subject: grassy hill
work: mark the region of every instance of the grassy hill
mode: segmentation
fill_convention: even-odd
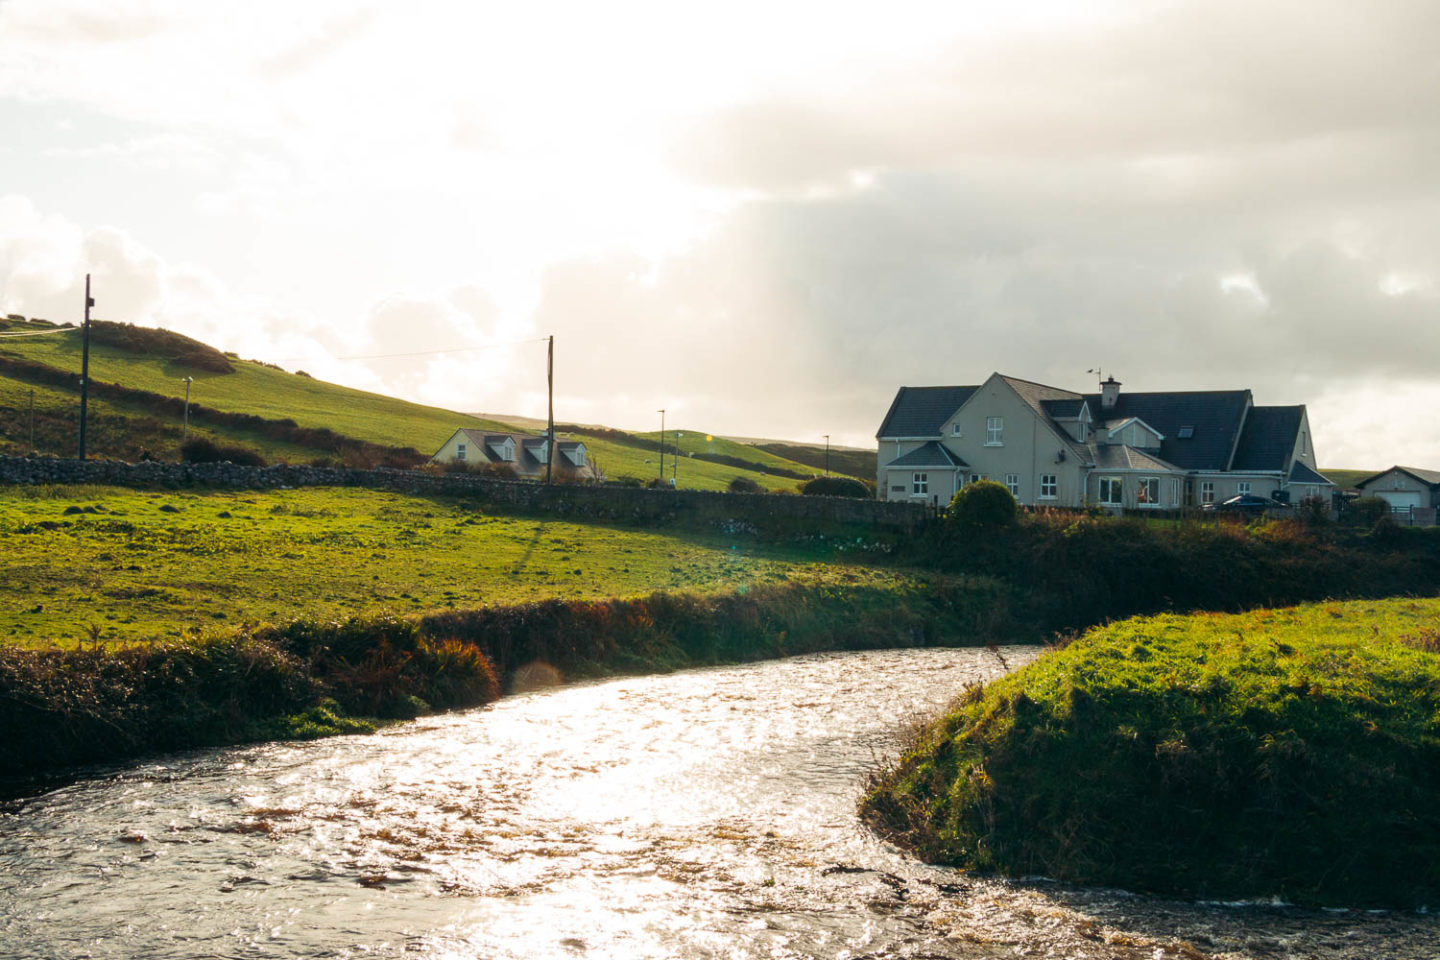
[[[1333,469],[1321,469],[1321,473],[1341,490],[1352,490],[1357,482],[1375,474],[1377,470]]]
[[[207,424],[200,408],[294,423],[300,428],[327,430],[358,441],[431,453],[458,427],[509,432],[527,427],[330,384],[265,364],[242,360],[167,331],[101,323],[92,337],[90,371],[92,383],[111,383],[177,401],[185,396],[185,378],[191,377],[192,435],[253,448],[270,460],[306,461],[332,455],[334,451],[220,423]],[[42,454],[75,455],[78,394],[72,386],[44,383],[22,371],[0,370],[0,451],[14,455],[31,451],[31,395],[34,391],[34,448]],[[92,395],[88,446],[94,455],[136,460],[145,453],[162,459],[178,459],[180,417],[174,404],[157,414],[157,404],[100,399]],[[704,441],[704,434],[683,442],[677,482],[680,487],[721,490],[736,476],[746,476],[767,490],[790,490],[813,471],[805,465],[728,441]],[[79,330],[10,318],[0,338],[0,356],[77,375],[81,367]],[[632,477],[643,481],[659,474],[658,445],[642,436],[607,431],[605,436],[583,436],[592,458],[610,478]],[[706,462],[688,454],[721,451],[734,453],[734,463]]]

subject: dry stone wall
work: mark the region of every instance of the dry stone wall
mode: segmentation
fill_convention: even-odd
[[[96,484],[151,489],[206,487],[262,490],[317,486],[365,487],[417,494],[439,494],[469,498],[480,503],[589,519],[621,520],[661,524],[687,519],[708,520],[723,518],[764,527],[786,521],[870,526],[879,529],[911,531],[927,523],[932,513],[923,505],[848,498],[729,493],[508,481],[463,474],[434,474],[412,470],[331,468],[294,465],[250,467],[226,463],[171,463],[0,457],[0,484]]]

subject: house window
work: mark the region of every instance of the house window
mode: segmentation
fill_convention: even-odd
[[[1136,500],[1137,505],[1151,507],[1160,506],[1159,485],[1159,479],[1154,477],[1142,477],[1138,480]]]
[[[1040,488],[1039,499],[1056,499],[1058,494],[1058,484],[1056,475],[1051,474],[1040,476]]]
[[[961,425],[958,423],[952,424],[952,436],[957,438],[963,436]]]
[[[1242,481],[1237,483],[1237,493],[1241,495],[1249,495],[1251,492],[1251,483],[1246,481]]]
[[[928,495],[928,473],[914,473],[912,476],[912,496],[921,496]]]
[[[467,450],[467,445],[463,443],[457,443],[456,447],[455,460],[460,461],[466,460]]]
[[[1011,473],[1005,475],[1005,484],[1011,495],[1018,500],[1019,496],[1019,475]]]
[[[1177,432],[1177,438],[1182,439],[1189,439],[1194,437],[1194,425],[1182,425]]]
[[[906,489],[901,483],[897,485],[892,485],[890,489],[892,493],[899,493],[903,494]]]
[[[987,437],[986,442],[986,446],[1003,446],[1003,417],[987,417],[986,424]]]
[[[1200,502],[1203,504],[1211,504],[1215,502],[1215,489],[1213,481],[1202,481],[1200,485]]]
[[[1171,489],[1172,495],[1172,506],[1179,506],[1181,501],[1180,498],[1180,481],[1177,479],[1172,479]]]
[[[1118,506],[1123,504],[1123,493],[1122,482],[1119,477],[1100,477],[1099,482],[1099,502],[1103,504]]]

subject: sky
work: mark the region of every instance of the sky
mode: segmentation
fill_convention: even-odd
[[[0,0],[0,313],[79,321],[86,273],[94,275],[97,318],[170,328],[255,360],[455,410],[545,416],[545,336],[555,336],[556,419],[646,430],[668,427],[869,447],[898,386],[981,383],[992,371],[1089,392],[1100,368],[1133,391],[1251,389],[1258,404],[1307,404],[1321,465],[1377,470],[1395,463],[1440,469],[1440,5],[1429,0],[983,3],[707,2],[475,2]]]

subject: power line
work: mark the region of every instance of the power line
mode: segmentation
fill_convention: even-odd
[[[482,351],[500,347],[524,345],[538,343],[546,343],[549,338],[538,338],[526,340],[497,343],[479,346],[463,347],[454,347],[436,350],[376,355],[331,356],[331,359],[346,361],[358,360],[406,358],[437,355],[449,353]],[[302,362],[315,359],[314,355],[304,357],[282,358],[269,362]]]

